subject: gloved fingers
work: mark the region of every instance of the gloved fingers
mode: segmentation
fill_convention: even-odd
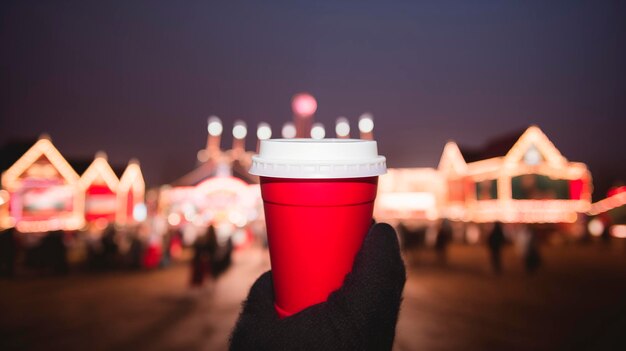
[[[372,226],[366,236],[361,249],[355,259],[352,272],[347,275],[342,287],[338,292],[345,297],[348,303],[357,306],[376,303],[382,300],[388,301],[399,300],[406,280],[406,272],[400,253],[399,243],[394,229],[389,224],[379,223]]]
[[[259,345],[264,345],[269,342],[268,338],[272,338],[273,331],[278,318],[274,310],[273,303],[274,297],[271,271],[266,272],[257,279],[251,288],[247,298],[244,302],[242,310],[235,327],[230,337],[230,350],[252,350],[259,349]]]
[[[278,320],[274,308],[274,298],[273,283],[271,271],[267,271],[260,276],[251,287],[247,298],[244,304],[243,313],[248,314],[252,313],[259,318],[263,318],[265,320]]]

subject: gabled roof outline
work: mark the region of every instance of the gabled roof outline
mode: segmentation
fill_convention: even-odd
[[[136,159],[132,159],[128,164],[121,177],[120,178],[118,190],[120,193],[124,192],[128,192],[133,187],[134,191],[141,190],[145,187],[145,184],[139,163]],[[134,188],[134,184],[141,184],[139,189]]]
[[[79,181],[79,176],[52,143],[47,136],[43,136],[30,148],[10,167],[2,174],[2,186],[9,189],[13,183],[32,165],[43,156],[45,156],[62,177],[70,184],[74,184]]]
[[[82,189],[86,190],[100,175],[106,184],[113,192],[117,192],[118,187],[120,182],[110,164],[108,163],[106,154],[103,152],[98,152],[90,165],[80,178],[79,183]]]
[[[539,127],[532,125],[522,134],[518,140],[504,157],[504,163],[507,165],[512,165],[521,162],[528,149],[533,145],[543,157],[547,163],[553,166],[560,166],[567,164],[567,160],[547,137]]]
[[[465,174],[467,171],[467,164],[457,144],[453,141],[448,141],[444,147],[437,170],[444,172],[448,172],[453,171],[457,174]]]

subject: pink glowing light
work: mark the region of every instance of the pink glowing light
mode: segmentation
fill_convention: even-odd
[[[300,93],[295,95],[292,99],[292,108],[293,112],[296,116],[303,117],[310,117],[316,112],[317,108],[317,102],[313,96],[307,93]]]

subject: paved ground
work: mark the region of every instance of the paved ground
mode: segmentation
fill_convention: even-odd
[[[598,245],[543,248],[545,267],[533,276],[525,275],[512,247],[505,252],[505,273],[498,277],[489,272],[486,253],[482,247],[452,246],[447,267],[439,266],[431,252],[421,251],[412,257],[403,305],[397,331],[395,350],[626,350],[626,251],[622,242],[616,242],[609,249]],[[0,350],[225,350],[228,336],[237,316],[241,302],[255,278],[269,267],[266,253],[258,249],[248,249],[236,253],[234,267],[212,288],[196,293],[189,292],[187,266],[180,265],[163,271],[128,273],[120,272],[95,275],[74,274],[67,277],[32,278],[15,281],[0,281]]]

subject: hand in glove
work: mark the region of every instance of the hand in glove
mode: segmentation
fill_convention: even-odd
[[[360,250],[355,259],[351,273],[347,275],[341,288],[331,294],[326,302],[314,305],[287,318],[279,319],[274,309],[274,298],[271,271],[265,273],[253,284],[230,340],[230,351],[249,350],[388,350],[392,348],[402,292],[406,278],[405,268],[400,254],[398,241],[394,229],[385,223],[372,226]]]

